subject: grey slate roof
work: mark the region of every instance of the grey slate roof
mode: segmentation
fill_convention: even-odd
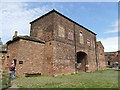
[[[37,42],[40,43],[44,43],[45,45],[45,41],[42,40],[37,38],[38,37],[26,36],[18,36],[12,40],[9,40],[6,44],[8,45],[15,41],[19,40],[20,39],[31,41]]]

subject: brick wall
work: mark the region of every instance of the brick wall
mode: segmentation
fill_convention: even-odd
[[[48,41],[52,39],[53,37],[53,13],[49,14],[49,15],[42,18],[38,20],[31,24],[30,36],[37,37],[41,39],[41,40]]]
[[[45,56],[44,63],[44,68],[43,66],[45,73],[45,75],[53,75],[54,72],[53,67],[54,63],[53,56],[54,58],[53,50],[54,42],[52,41],[48,41],[50,42],[46,42],[45,45],[45,54],[44,52]]]
[[[43,67],[44,51],[44,44],[39,43],[31,41],[26,41],[28,40],[19,39],[21,40],[12,43],[8,45],[8,53],[10,56],[9,62],[9,66],[10,66],[12,61],[15,60],[17,60],[16,69],[16,76],[22,76],[26,75],[23,73],[40,73],[44,74],[43,68],[41,67]],[[19,64],[19,61],[23,61],[23,64]]]
[[[54,36],[55,36],[54,40],[59,43],[61,43],[61,45],[59,45],[59,47],[57,47],[57,44],[56,46],[57,48],[61,48],[60,50],[58,49],[55,51],[57,52],[64,53],[62,54],[61,55],[61,56],[58,54],[55,56],[61,58],[61,57],[63,58],[65,54],[65,56],[69,56],[73,57],[72,63],[74,63],[73,67],[72,65],[73,69],[75,66],[75,47],[74,32],[74,23],[59,15],[55,13],[54,14]],[[81,27],[75,24],[76,44],[76,51],[77,51],[76,53],[81,51],[86,53],[88,58],[86,59],[88,59],[88,63],[90,67],[89,67],[88,71],[94,71],[96,68],[96,60],[95,49],[96,35],[93,34]],[[65,32],[65,36],[64,37],[60,37],[59,34],[60,27],[61,27],[65,30],[64,34]],[[81,44],[80,41],[80,37],[79,33],[82,32],[84,40],[83,39],[84,43],[85,44]],[[71,32],[73,33],[73,40],[69,40],[68,37],[68,33]],[[94,45],[90,43],[90,46],[87,45],[87,39],[91,40],[90,41],[90,42],[94,42]],[[57,58],[55,59],[59,61],[59,59]],[[75,71],[74,69],[72,72]],[[67,45],[66,46],[66,47],[63,46]],[[65,49],[66,51],[66,52],[64,51]],[[69,60],[71,61],[70,58]],[[69,69],[69,64],[68,67]],[[94,54],[94,58],[93,56]],[[64,58],[63,60],[65,60]]]
[[[102,44],[100,43],[102,42],[98,42],[97,45],[97,54],[98,66],[98,70],[104,70],[105,68],[106,63],[105,65],[106,62],[105,61],[104,48]]]
[[[54,59],[54,74],[57,75],[68,74],[76,72],[75,71],[75,60],[74,47],[68,44],[63,43],[55,41],[54,43],[55,47],[54,48],[54,52],[53,52],[55,56]]]
[[[16,59],[17,59],[19,46],[19,41],[16,41],[8,45],[8,49],[9,61],[8,66],[10,67],[13,60]]]
[[[105,55],[105,65],[108,65],[108,57],[109,56]]]

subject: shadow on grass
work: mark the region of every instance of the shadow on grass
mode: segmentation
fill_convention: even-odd
[[[97,70],[89,72],[85,72],[88,73],[104,73],[104,72],[109,70],[106,69],[104,70]]]
[[[120,72],[120,70],[113,70],[116,71]]]

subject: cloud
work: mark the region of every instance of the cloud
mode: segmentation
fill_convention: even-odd
[[[1,22],[0,28],[1,32],[0,30],[0,37],[2,37],[2,39],[3,43],[4,43],[10,39],[12,39],[12,35],[13,36],[15,31],[19,31],[17,32],[21,35],[25,34],[28,35],[30,34],[30,26],[29,22],[30,22],[40,16],[49,11],[49,7],[45,5],[43,6],[39,6],[39,8],[30,8],[29,10],[28,6],[30,6],[26,3],[20,3],[16,2],[18,3],[2,3],[0,6],[1,13],[0,16],[0,24]]]
[[[118,20],[117,20],[111,25],[114,27],[118,27]]]
[[[115,29],[112,30],[108,30],[103,33],[114,33],[118,32],[118,20],[116,20],[111,26]]]
[[[118,32],[118,29],[113,29],[115,30],[109,30],[103,33],[114,33]]]
[[[117,51],[118,49],[118,37],[110,37],[108,38],[101,38],[97,39],[97,41],[101,41],[104,47],[104,51],[106,52]]]

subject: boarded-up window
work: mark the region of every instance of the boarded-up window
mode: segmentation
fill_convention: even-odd
[[[82,32],[80,32],[80,43],[83,44],[84,44],[84,41]]]
[[[87,45],[90,46],[90,41],[91,40],[87,39]]]
[[[63,37],[65,37],[65,31],[63,27],[59,26],[58,29],[58,36]]]
[[[73,32],[68,32],[68,39],[73,40]]]

